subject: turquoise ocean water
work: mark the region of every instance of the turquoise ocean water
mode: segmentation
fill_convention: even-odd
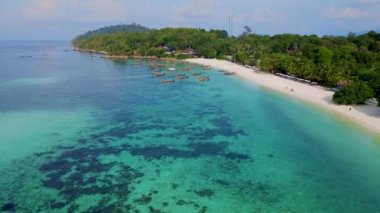
[[[150,74],[154,70],[146,60],[113,61],[101,58],[96,55],[73,52],[68,42],[3,42],[0,48],[0,211],[31,212],[367,212],[380,212],[380,141],[373,136],[328,114],[299,101],[288,98],[232,77],[224,76],[216,70],[204,70],[198,66],[176,62],[156,62],[177,68],[177,72],[166,72],[167,78],[179,73],[187,73],[190,78],[170,84],[161,84],[159,79]],[[190,73],[201,72],[211,78],[209,82],[199,82]],[[191,72],[180,71],[185,67],[191,67]]]

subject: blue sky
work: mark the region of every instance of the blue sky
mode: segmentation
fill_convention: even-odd
[[[79,34],[83,33],[89,30],[108,25],[136,23],[152,28],[173,27],[192,27],[228,29],[228,16],[234,16],[234,34],[238,35],[242,32],[245,25],[250,26],[254,32],[263,34],[293,33],[327,35],[336,34],[345,34],[351,31],[356,32],[375,29],[380,30],[380,0],[237,0],[122,0],[0,0],[0,40],[18,39],[45,40],[68,40]]]

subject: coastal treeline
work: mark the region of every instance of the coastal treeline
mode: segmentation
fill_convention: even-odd
[[[144,32],[139,32],[134,29],[130,31],[121,31],[114,33],[105,33],[93,36],[87,33],[74,39],[73,43],[75,47],[86,50],[102,51],[106,51],[108,54],[117,56],[119,55],[138,56],[175,57],[186,58],[197,55],[209,58],[218,57],[220,58],[234,51],[229,49],[232,45],[234,39],[228,37],[227,31],[217,30],[206,31],[202,29],[174,28],[165,28],[167,29],[155,30],[151,30]]]
[[[151,29],[148,28],[140,25],[138,24],[132,23],[134,24],[127,25],[127,24],[103,27],[95,30],[90,31],[78,37],[79,39],[79,37],[82,39],[90,39],[99,36],[116,33],[127,32],[147,32],[151,30]]]
[[[122,30],[116,30],[114,25],[111,33],[107,28],[103,28],[103,32],[89,33],[79,36],[72,41],[75,48],[98,51],[105,51],[111,55],[174,57],[180,58],[197,57],[228,59],[245,65],[256,66],[265,71],[275,73],[281,73],[313,81],[325,86],[336,88],[336,92],[334,96],[334,101],[340,104],[360,104],[371,98],[380,98],[380,33],[372,31],[365,34],[357,35],[351,32],[346,36],[328,36],[283,34],[274,36],[253,34],[248,29],[237,37],[232,37],[224,30],[212,30],[181,28],[169,28],[153,30],[135,24],[129,29],[124,24]]]

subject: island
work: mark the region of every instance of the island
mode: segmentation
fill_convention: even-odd
[[[73,39],[72,44],[77,50],[96,52],[108,55],[108,57],[124,58],[131,57],[162,58],[190,59],[189,62],[212,66],[219,69],[225,69],[232,72],[237,71],[238,76],[245,76],[248,80],[253,76],[246,76],[247,72],[258,70],[263,74],[271,74],[269,79],[264,80],[256,75],[254,81],[265,87],[289,94],[325,108],[331,109],[359,122],[370,129],[380,132],[379,111],[375,105],[379,104],[380,94],[380,33],[373,31],[357,35],[351,32],[346,36],[328,36],[285,34],[277,35],[260,35],[252,33],[252,29],[247,26],[239,37],[228,35],[227,31],[215,29],[207,30],[203,29],[183,28],[150,29],[137,24],[106,27],[83,34]],[[272,83],[279,79],[281,83]],[[358,105],[368,104],[359,108]],[[243,74],[239,70],[246,70]]]

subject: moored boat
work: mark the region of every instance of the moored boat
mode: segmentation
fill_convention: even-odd
[[[210,80],[208,76],[200,76],[196,79],[198,79],[198,81],[204,82],[205,81],[209,81]]]
[[[193,73],[190,75],[195,76],[200,76],[202,74],[199,72],[197,73]]]
[[[157,72],[153,74],[157,77],[160,77],[165,76],[165,73],[163,72]]]
[[[189,77],[185,74],[176,74],[176,78],[181,80],[186,79]]]
[[[181,80],[188,79],[188,76],[186,75],[182,76],[176,76],[177,79]]]
[[[235,75],[237,73],[233,72],[230,72],[226,71],[222,73],[225,75]]]
[[[203,70],[210,70],[211,68],[211,66],[202,66]]]
[[[173,83],[176,81],[173,79],[165,79],[160,81],[162,82],[160,83]]]

